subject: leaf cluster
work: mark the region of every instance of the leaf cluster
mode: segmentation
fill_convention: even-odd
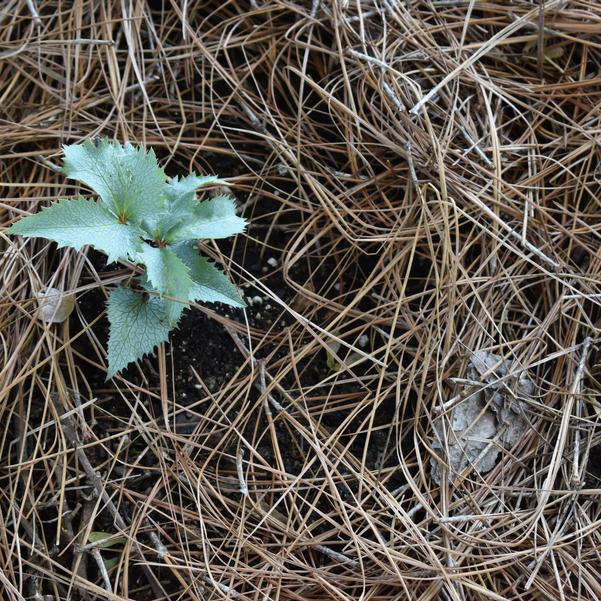
[[[246,221],[237,215],[232,195],[224,194],[199,202],[196,192],[210,186],[227,186],[226,182],[215,176],[166,177],[152,150],[102,140],[97,143],[89,142],[64,147],[64,172],[67,177],[83,183],[97,194],[98,200],[80,197],[74,200],[61,199],[37,213],[19,220],[8,230],[9,234],[46,238],[56,242],[59,247],[68,246],[78,250],[88,244],[107,254],[109,262],[127,260],[145,268],[137,280],[139,288],[118,288],[110,292],[108,303],[109,332],[107,379],[169,338],[169,332],[176,326],[187,302],[221,302],[238,307],[245,305],[237,289],[223,273],[198,252],[197,240],[225,238],[243,231]]]

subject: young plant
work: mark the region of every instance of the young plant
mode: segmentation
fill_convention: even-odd
[[[214,176],[166,177],[153,152],[127,144],[87,141],[80,145],[65,146],[63,171],[67,177],[80,181],[96,192],[100,200],[81,197],[75,200],[62,199],[36,214],[21,219],[8,230],[9,234],[46,238],[58,243],[58,247],[70,246],[77,250],[88,244],[107,254],[109,262],[128,260],[145,268],[137,280],[140,288],[122,287],[111,290],[107,304],[110,327],[108,346],[108,379],[167,339],[170,332],[177,324],[188,301],[221,302],[237,307],[246,306],[237,289],[226,276],[198,252],[196,240],[224,238],[242,232],[246,221],[237,216],[233,197],[225,193],[199,203],[195,190],[227,183]]]

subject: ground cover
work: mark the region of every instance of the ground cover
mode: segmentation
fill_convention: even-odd
[[[45,241],[0,237],[0,583],[5,599],[239,599],[274,600],[361,599],[597,599],[601,596],[599,559],[601,471],[598,337],[601,263],[599,253],[599,8],[589,2],[470,2],[141,2],[32,0],[7,3],[0,14],[0,217],[3,228],[57,199],[89,192],[60,175],[61,146],[97,136],[152,146],[169,176],[193,171],[227,178],[249,228],[231,240],[201,241],[202,252],[224,268],[246,298],[247,310],[193,304],[167,345],[106,383],[106,295],[132,273],[126,264],[108,265],[101,253],[60,249]],[[51,325],[38,319],[36,294],[49,285],[77,297],[69,320]]]

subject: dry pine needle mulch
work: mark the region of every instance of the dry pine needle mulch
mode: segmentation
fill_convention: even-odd
[[[79,193],[58,171],[62,145],[98,135],[153,146],[170,174],[193,170],[230,177],[250,228],[231,245],[203,244],[239,284],[260,293],[279,313],[270,325],[217,307],[191,309],[212,322],[238,362],[213,386],[177,343],[111,382],[104,384],[103,304],[86,302],[128,278],[128,268],[106,269],[95,254],[59,250],[42,240],[14,240],[0,234],[0,584],[4,599],[339,600],[601,599],[601,465],[599,319],[601,302],[599,109],[601,101],[601,4],[582,1],[343,0],[333,1],[6,0],[0,9],[0,215],[3,227],[57,199]],[[498,433],[481,441],[492,465],[452,461],[459,435],[452,425],[476,388],[499,394],[494,408],[485,396],[475,422],[493,407]],[[36,317],[35,294],[48,284],[78,295],[77,310],[65,324],[45,326]],[[501,397],[524,424],[509,444],[507,432]],[[497,367],[478,372],[473,357],[497,357]],[[269,275],[249,265],[276,256]],[[175,427],[182,415],[192,422],[188,430]],[[203,329],[177,334],[201,340]],[[185,365],[186,391],[177,373]]]

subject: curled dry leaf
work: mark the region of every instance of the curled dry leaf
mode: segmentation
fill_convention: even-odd
[[[478,351],[473,354],[468,366],[467,383],[462,386],[461,395],[463,399],[450,410],[435,420],[432,446],[438,456],[431,459],[432,478],[440,485],[443,466],[447,465],[449,482],[470,467],[480,473],[486,473],[494,467],[501,450],[513,447],[525,432],[528,424],[525,416],[526,400],[534,392],[534,384],[528,375],[511,361],[485,351]]]
[[[62,323],[69,317],[73,310],[75,305],[75,300],[74,295],[65,293],[53,287],[48,287],[39,292],[36,296],[38,301],[39,307],[38,315],[41,320],[50,323]]]

